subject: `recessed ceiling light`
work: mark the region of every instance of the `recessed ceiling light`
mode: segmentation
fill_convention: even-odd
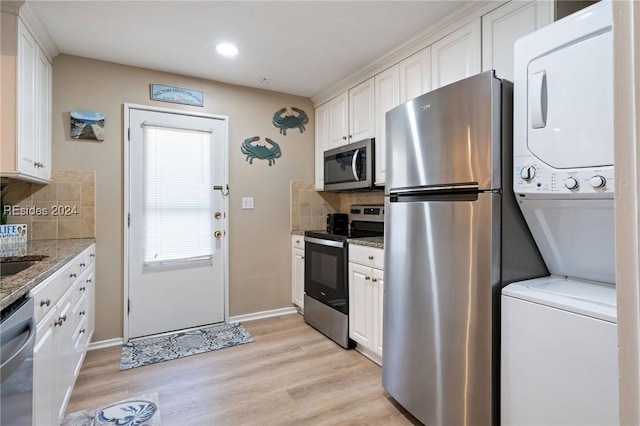
[[[218,53],[224,56],[236,56],[238,53],[238,49],[235,45],[227,43],[222,43],[215,46]]]

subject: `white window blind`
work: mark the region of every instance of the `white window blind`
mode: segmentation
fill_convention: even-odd
[[[180,261],[187,261],[209,257],[213,254],[212,233],[212,206],[211,165],[212,131],[192,130],[167,127],[145,123],[144,127],[143,172],[143,212],[144,216],[143,233],[143,258],[145,264]]]

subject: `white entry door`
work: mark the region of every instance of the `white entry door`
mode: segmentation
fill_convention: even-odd
[[[226,248],[225,239],[226,203],[223,193],[213,187],[222,187],[226,177],[227,119],[146,110],[129,107],[128,215],[128,338],[132,338],[221,322],[225,322],[225,288]]]

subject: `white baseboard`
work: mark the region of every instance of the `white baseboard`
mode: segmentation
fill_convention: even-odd
[[[298,310],[294,306],[290,307],[282,308],[272,310],[240,315],[229,317],[228,322],[243,322],[289,314],[298,313]],[[87,350],[94,350],[117,346],[121,346],[125,343],[123,338],[116,338],[90,343]],[[166,333],[167,334],[171,334],[176,332]]]
[[[382,366],[382,357],[376,354],[370,350],[361,346],[362,345],[357,345],[355,349],[358,352],[380,366]]]
[[[123,338],[112,338],[114,339],[109,339],[101,341],[95,342],[90,343],[88,346],[88,350],[93,350],[107,348],[117,346],[122,346],[124,342]]]
[[[293,314],[298,312],[296,308],[292,306],[292,307],[281,308],[272,310],[234,316],[229,317],[228,320],[229,323],[234,322],[242,322],[273,317],[282,315]]]

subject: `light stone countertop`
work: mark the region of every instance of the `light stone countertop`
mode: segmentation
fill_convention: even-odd
[[[347,243],[354,245],[359,245],[383,249],[384,247],[384,237],[380,236],[381,237],[375,237],[353,238],[349,238]]]
[[[95,238],[87,238],[83,239],[72,239],[32,241],[27,243],[27,256],[44,255],[49,256],[34,265],[14,275],[4,277],[0,277],[0,309],[1,311],[24,295],[70,261],[88,247],[95,242]]]

